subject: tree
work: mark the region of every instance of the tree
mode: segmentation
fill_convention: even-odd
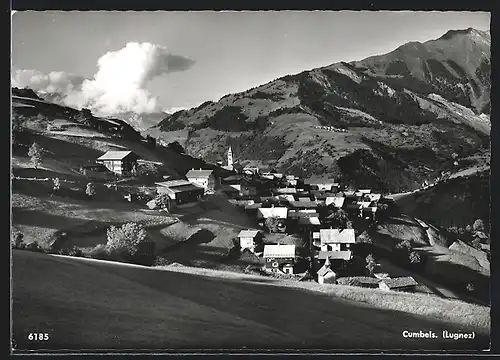
[[[95,195],[95,188],[93,183],[89,182],[86,186],[86,190],[85,192],[88,197],[91,198]]]
[[[347,228],[347,225],[349,221],[349,218],[347,212],[342,209],[338,209],[333,212],[329,212],[331,213],[327,216],[326,222],[328,222],[335,226],[337,226],[340,228]]]
[[[400,249],[401,250],[403,249],[409,252],[410,252],[412,247],[411,246],[411,241],[407,239],[405,239],[396,245],[396,249]]]
[[[473,247],[478,250],[482,250],[481,242],[479,237],[474,237],[474,238],[471,243],[472,247]]]
[[[139,253],[141,244],[145,243],[147,235],[146,231],[142,225],[133,222],[124,224],[119,228],[112,225],[107,231],[107,239],[106,248],[109,252],[113,252],[122,255],[133,257]]]
[[[58,191],[60,188],[60,181],[58,177],[57,177],[53,179],[53,189],[54,193]]]
[[[273,216],[268,218],[265,221],[265,225],[268,229],[270,233],[278,232],[280,221],[279,217]]]
[[[157,167],[154,163],[144,162],[146,163],[141,163],[137,165],[136,169],[139,176],[156,176],[160,173]]]
[[[137,165],[135,162],[134,165],[132,167],[131,171],[131,175],[134,177],[138,176],[138,172]]]
[[[30,160],[36,170],[42,161],[41,149],[38,144],[34,142],[29,149],[28,154],[30,158]]]
[[[476,219],[473,224],[472,228],[474,232],[477,231],[484,231],[484,222],[480,219]]]
[[[24,248],[25,245],[23,240],[24,236],[24,235],[21,231],[17,230],[13,230],[11,236],[11,243],[13,247],[13,248],[17,249]]]
[[[376,264],[374,256],[372,254],[368,254],[365,260],[366,262],[366,269],[367,269],[370,276],[372,276],[377,264]]]
[[[411,264],[416,265],[417,265],[421,264],[422,260],[419,253],[415,251],[411,251],[409,254],[409,260]]]

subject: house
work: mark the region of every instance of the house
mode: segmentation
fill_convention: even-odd
[[[258,193],[257,185],[253,184],[252,182],[245,179],[243,179],[240,184],[240,189],[239,191],[241,196],[256,196]]]
[[[247,249],[254,253],[256,244],[260,239],[261,232],[258,230],[241,230],[238,236],[239,241],[240,245],[240,250],[242,251],[245,249]]]
[[[306,232],[312,231],[319,228],[321,225],[319,218],[320,217],[307,216],[309,217],[299,217],[298,220],[298,227],[300,232]]]
[[[266,244],[264,247],[263,257],[265,261],[265,268],[273,272],[281,272],[291,274],[293,274],[293,267],[295,263],[296,253],[296,246],[294,245]]]
[[[277,196],[278,200],[280,200],[284,202],[288,202],[295,201],[295,199],[293,195],[287,194],[282,194],[284,195],[279,195]]]
[[[278,188],[274,191],[278,194],[295,194],[297,193],[297,189],[295,188]]]
[[[338,283],[353,286],[355,286],[367,288],[377,288],[379,287],[380,279],[364,276],[357,276],[352,278],[346,283],[344,283],[343,279],[345,279],[346,278],[342,278],[338,280]]]
[[[390,290],[412,292],[415,291],[417,283],[412,276],[406,277],[400,277],[396,278],[382,279],[379,283],[379,288],[388,291]]]
[[[312,245],[312,254],[315,259],[324,259],[328,258],[331,260],[338,260],[341,266],[345,266],[345,262],[350,260],[352,258],[351,245],[355,243],[355,236],[354,229],[320,229],[319,232],[313,232],[312,237],[313,238]]]
[[[130,151],[108,151],[98,158],[97,158],[96,162],[104,165],[108,169],[113,172],[119,175],[129,175],[136,164],[139,158],[134,152]]]
[[[350,250],[350,246],[355,243],[355,234],[354,229],[320,229],[319,234],[318,241],[316,241],[314,245],[318,247],[324,251],[341,251]]]
[[[308,187],[309,189],[324,190],[331,191],[331,190],[339,187],[339,183],[338,183],[331,179],[320,179],[310,178],[304,180],[304,185]]]
[[[325,201],[326,206],[331,205],[332,205],[339,209],[343,207],[345,201],[345,197],[340,197],[334,196],[336,197],[327,197]]]
[[[204,189],[201,187],[186,180],[172,180],[168,181],[160,182],[155,183],[157,187],[157,194],[167,194],[170,199],[172,199],[175,205],[179,205],[197,202],[204,194]]]
[[[259,219],[259,225],[263,227],[265,226],[265,220],[269,218],[278,218],[278,232],[285,232],[286,228],[286,220],[288,216],[288,208],[284,207],[272,207],[270,208],[261,208],[257,209],[257,219]]]
[[[323,265],[317,272],[317,279],[319,284],[330,283],[336,283],[337,274],[332,270],[330,266],[330,262],[328,258],[327,257]]]
[[[369,201],[373,201],[378,202],[381,198],[381,194],[375,193],[364,194],[364,198],[368,199]]]
[[[375,220],[378,207],[377,206],[375,202],[373,202],[367,207],[362,208],[362,217],[366,219],[370,219]]]
[[[319,204],[314,201],[309,200],[307,201],[291,201],[290,203],[290,207],[295,209],[298,210],[304,210],[309,209],[313,210],[318,208]]]
[[[216,187],[216,178],[213,171],[214,170],[192,169],[186,173],[186,177],[189,181],[200,186],[205,189],[205,194],[214,194]]]

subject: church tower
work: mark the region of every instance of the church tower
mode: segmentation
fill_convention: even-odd
[[[232,150],[230,145],[227,155],[227,165],[228,167],[232,167],[233,165],[233,155]]]

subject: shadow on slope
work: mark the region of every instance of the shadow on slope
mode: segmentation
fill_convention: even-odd
[[[476,340],[410,339],[402,337],[402,330],[415,331],[432,329],[439,337],[443,329],[458,330],[455,326],[405,313],[376,309],[328,296],[301,290],[219,279],[210,279],[200,276],[79,259],[55,257],[34,253],[13,251],[13,334],[17,349],[126,349],[236,349],[240,348],[285,349],[476,349],[488,347],[487,336],[476,334]],[[49,341],[39,344],[27,341],[27,332],[49,332]]]

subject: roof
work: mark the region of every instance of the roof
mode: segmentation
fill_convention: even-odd
[[[369,207],[372,202],[370,201],[361,201],[357,203],[363,208],[365,208]]]
[[[415,281],[413,277],[409,276],[410,277],[401,277],[388,279],[384,279],[380,282],[385,284],[390,288],[397,288],[409,286],[414,286],[419,284]]]
[[[316,212],[305,212],[293,210],[289,210],[288,213],[288,217],[293,218],[304,218],[319,217],[319,214]]]
[[[352,252],[348,250],[346,251],[321,251],[317,254],[319,259],[324,259],[328,258],[331,259],[335,259],[350,260],[352,256]]]
[[[297,189],[295,188],[280,188],[276,189],[277,193],[284,194],[292,194],[297,192]]]
[[[289,194],[280,194],[282,195],[278,195],[278,199],[281,200],[291,201],[295,201],[295,199],[293,195]]]
[[[300,217],[299,220],[299,224],[306,225],[321,225],[320,221],[318,217]]]
[[[267,243],[264,247],[263,257],[266,258],[294,258],[295,256],[295,252],[296,246],[294,245],[267,245]]]
[[[200,170],[191,169],[186,173],[186,177],[188,178],[191,177],[195,178],[198,177],[209,177],[213,172],[213,170],[208,170],[198,169]]]
[[[365,194],[366,198],[367,197],[371,199],[369,200],[376,201],[380,200],[381,196],[381,194],[373,193],[368,193],[370,194]]]
[[[258,230],[241,230],[239,234],[238,233],[238,237],[252,237],[252,238],[257,236],[259,232]]]
[[[330,272],[335,274],[335,272],[328,266],[323,265],[317,272],[317,275],[320,276],[324,276]]]
[[[172,180],[160,182],[156,182],[155,184],[159,186],[172,188],[174,187],[186,185],[191,185],[192,183],[187,180],[182,180],[182,179],[180,180]]]
[[[262,204],[260,203],[254,203],[252,204],[245,204],[245,209],[249,210],[253,209],[257,209],[262,207]]]
[[[98,158],[97,160],[121,160],[133,153],[132,151],[108,151]]]
[[[331,185],[336,184],[335,180],[331,179],[312,178],[309,178],[304,180],[304,184],[313,185],[326,184]]]
[[[380,283],[380,279],[364,276],[357,276],[353,278],[356,281],[361,284],[376,284]]]
[[[290,206],[298,208],[317,208],[318,206],[318,204],[316,202],[312,201],[290,201]]]
[[[320,229],[320,235],[321,245],[332,243],[355,243],[355,234],[354,229]]]
[[[286,219],[288,215],[288,208],[284,207],[273,207],[271,208],[259,208],[257,213],[257,217],[260,218],[268,218],[276,216],[277,217],[281,219]]]
[[[343,206],[345,199],[345,197],[327,197],[325,203],[327,205],[333,204],[335,207],[340,208]]]
[[[312,200],[308,197],[299,197],[298,200],[300,202],[309,202]]]
[[[366,194],[371,193],[371,189],[358,189],[358,192],[364,194]]]
[[[200,186],[193,184],[185,184],[187,185],[182,185],[174,187],[167,187],[168,190],[174,193],[178,193],[192,191],[196,190],[197,191],[204,191],[204,188]]]

